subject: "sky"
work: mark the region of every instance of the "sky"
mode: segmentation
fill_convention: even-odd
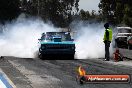
[[[79,7],[80,9],[84,9],[86,11],[90,11],[91,13],[92,10],[96,10],[96,12],[99,8],[98,9],[98,5],[100,1],[101,0],[80,0],[79,3]]]

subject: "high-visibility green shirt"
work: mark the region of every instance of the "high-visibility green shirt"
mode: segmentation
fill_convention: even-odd
[[[109,28],[105,30],[104,36],[103,40],[106,41],[112,41],[112,30],[113,29]]]

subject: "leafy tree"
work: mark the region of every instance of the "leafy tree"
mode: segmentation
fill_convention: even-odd
[[[123,23],[124,23],[132,27],[132,1],[127,2],[124,6],[124,10]]]
[[[78,4],[79,0],[31,0],[27,1],[28,6],[27,4],[26,8],[26,13],[33,15],[37,16],[35,15],[37,15],[41,17],[46,21],[48,20],[49,22],[49,20],[53,22],[53,24],[55,24],[57,26],[64,27],[69,25],[72,20],[72,16],[73,14],[78,12],[79,9],[78,8],[79,5]]]
[[[89,20],[90,19],[90,15],[89,11],[85,11],[82,9],[81,9],[79,14],[80,14],[81,19],[84,20]]]
[[[102,20],[104,21],[108,21],[114,23],[116,23],[114,21],[115,17],[114,19],[115,8],[116,4],[115,6],[115,0],[100,0],[99,6],[100,10],[99,9],[101,16],[102,14]]]
[[[14,19],[15,18],[20,14],[20,10],[19,5],[20,7],[20,1],[18,0],[0,0],[0,22],[4,23],[5,21]]]
[[[132,0],[101,0],[99,6],[100,10],[100,14],[102,14],[102,18],[104,21],[108,21],[114,24],[125,24],[129,26],[132,26],[131,22],[132,24]]]
[[[98,22],[102,21],[100,17],[101,17],[101,14],[97,14],[95,10],[92,10],[92,12],[86,11],[85,12],[82,8],[79,13],[81,20],[85,21]]]

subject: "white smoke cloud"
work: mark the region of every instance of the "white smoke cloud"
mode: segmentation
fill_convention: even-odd
[[[105,47],[103,41],[104,32],[105,30],[102,23],[98,24],[97,23],[95,24],[88,24],[84,26],[82,23],[79,23],[77,27],[77,29],[80,29],[77,31],[78,37],[77,35],[76,46],[76,58],[81,59],[97,58],[104,58],[105,56]],[[111,55],[112,57],[112,46],[110,49]]]
[[[35,55],[35,53],[38,49],[38,39],[42,36],[40,35],[44,32],[51,31],[55,31],[55,27],[54,29],[53,25],[45,24],[42,20],[33,18],[28,19],[20,17],[17,20],[11,23],[4,25],[4,33],[1,35],[0,40],[0,56],[12,56],[28,58],[33,58]]]
[[[8,23],[2,27],[4,31],[4,33],[0,34],[0,56],[11,56],[27,58],[35,58],[36,54],[35,54],[38,50],[39,49],[38,44],[38,40],[43,32],[51,31],[55,31],[57,30],[52,24],[48,24],[44,23],[41,19],[35,18],[25,18],[22,14],[19,18],[11,23]],[[88,24],[84,26],[84,24],[83,23],[79,23],[74,26],[74,28],[75,26],[78,30],[76,34],[77,38],[75,39],[76,49],[76,58],[79,59],[97,58],[101,58],[104,57],[104,52],[105,54],[104,48],[103,37],[104,31],[103,24]]]

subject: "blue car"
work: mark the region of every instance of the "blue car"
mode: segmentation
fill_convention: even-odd
[[[41,37],[41,39],[39,39],[40,46],[39,51],[39,56],[42,60],[43,58],[47,59],[49,57],[53,56],[52,59],[56,56],[57,56],[57,60],[59,57],[59,60],[61,55],[61,59],[65,58],[65,56],[68,60],[69,58],[74,59],[75,51],[75,45],[74,41],[71,37],[70,33],[68,32],[45,32],[47,33],[43,33]]]

